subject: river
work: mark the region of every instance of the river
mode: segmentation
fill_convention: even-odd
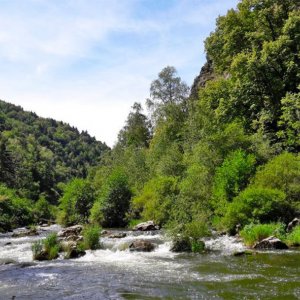
[[[10,234],[0,234],[0,299],[147,299],[300,299],[300,252],[296,250],[260,252],[255,255],[236,257],[231,254],[235,251],[243,250],[243,245],[234,239],[226,236],[208,239],[206,243],[208,250],[206,254],[176,254],[169,251],[170,245],[161,234],[156,232],[142,233],[127,232],[127,237],[120,239],[101,238],[101,243],[105,249],[87,252],[86,256],[71,260],[58,259],[53,261],[37,262],[32,262],[31,244],[36,240],[45,236],[50,232],[59,230],[59,226],[55,225],[41,229],[39,237],[12,238]],[[157,245],[155,252],[145,253],[136,253],[124,250],[129,243],[136,239],[148,239]]]

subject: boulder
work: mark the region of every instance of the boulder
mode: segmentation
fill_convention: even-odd
[[[172,252],[190,252],[192,251],[191,244],[188,240],[184,239],[178,239],[174,241],[170,250]]]
[[[293,230],[293,228],[297,226],[298,225],[300,225],[300,220],[299,218],[295,218],[288,224],[287,228],[287,232],[289,232]]]
[[[121,232],[119,233],[114,233],[109,235],[108,238],[123,238],[127,236],[126,233]]]
[[[34,260],[43,261],[48,260],[48,254],[44,249],[40,251],[34,255]]]
[[[255,254],[255,252],[248,250],[244,250],[246,251],[237,251],[233,253],[233,256],[237,257],[242,256],[246,256]]]
[[[132,229],[135,231],[148,231],[159,230],[159,226],[157,225],[152,221],[146,221],[148,222],[144,222],[137,225]]]
[[[66,257],[64,258],[69,259],[73,259],[81,257],[85,255],[87,253],[83,250],[82,250],[75,248],[71,248],[69,252],[68,252]]]
[[[129,245],[129,247],[130,251],[145,252],[150,252],[154,250],[155,246],[154,244],[148,241],[142,240],[137,240],[133,242]]]
[[[279,239],[273,236],[266,238],[255,244],[253,248],[256,249],[264,250],[265,249],[278,249],[282,250],[284,249],[288,249],[288,246]]]
[[[58,232],[57,236],[60,238],[66,238],[72,236],[77,236],[82,232],[83,228],[83,226],[81,225],[76,225],[69,227],[65,228]]]

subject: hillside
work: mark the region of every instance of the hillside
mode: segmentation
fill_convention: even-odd
[[[77,128],[73,127],[68,124],[51,119],[47,119],[39,117],[34,113],[25,111],[19,106],[0,101],[0,128],[1,132],[0,141],[0,164],[1,182],[12,188],[17,189],[20,196],[36,201],[43,194],[48,201],[55,204],[60,194],[58,183],[65,182],[74,177],[86,177],[88,168],[99,164],[103,152],[109,149],[104,143],[98,141],[86,132],[79,132]]]

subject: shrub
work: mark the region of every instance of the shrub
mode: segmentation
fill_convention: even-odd
[[[162,225],[168,222],[170,217],[171,208],[175,198],[178,193],[177,181],[175,177],[167,176],[159,176],[147,182],[141,194],[133,199],[133,210],[141,211],[141,215],[143,219],[148,220],[154,220],[156,224]]]
[[[296,226],[292,231],[292,232],[287,235],[286,240],[287,244],[291,246],[300,246],[300,226]]]
[[[81,223],[86,223],[88,220],[89,214],[95,198],[93,189],[89,181],[82,179],[75,178],[67,184],[64,188],[64,193],[62,198],[59,199],[60,203],[59,207],[61,211],[60,211],[58,219],[59,223],[66,225],[71,225]]]
[[[122,170],[118,169],[114,170],[105,183],[103,187],[102,192],[98,200],[94,204],[91,211],[91,221],[95,223],[100,223],[104,227],[122,227],[127,225],[127,219],[126,217],[129,210],[132,193],[128,185],[127,177]]]
[[[252,223],[250,224],[245,226],[241,232],[240,231],[240,235],[243,239],[246,245],[251,246],[253,246],[255,243],[260,241],[270,236],[275,236],[279,238],[283,238],[285,234],[285,225],[282,223],[259,224],[254,224]]]
[[[203,252],[206,244],[200,239],[210,234],[207,224],[207,219],[203,216],[199,216],[187,224],[169,224],[170,226],[168,233],[171,238],[173,245],[171,250],[175,252],[179,252],[183,251],[188,252],[194,252],[196,253]]]
[[[255,158],[252,154],[247,154],[241,150],[236,150],[228,155],[221,166],[217,168],[215,177],[214,182],[213,193],[214,205],[218,212],[222,215],[224,212],[224,206],[226,206],[228,202],[231,202],[234,197],[238,195],[240,191],[244,189],[248,183],[250,177],[253,173],[255,169]]]
[[[27,199],[20,198],[13,189],[8,188],[4,185],[0,185],[0,232],[2,231],[4,232],[19,227],[28,225],[33,223],[33,218],[32,209],[33,205],[31,201]]]
[[[53,234],[48,235],[46,239],[37,241],[38,242],[33,243],[32,247],[33,257],[34,260],[50,260],[55,259],[59,256],[58,255],[60,247],[59,243],[57,239],[57,234],[55,233],[51,233]]]
[[[227,229],[233,230],[237,224],[241,224],[243,226],[252,222],[255,223],[259,222],[264,223],[281,221],[285,222],[292,218],[293,214],[293,210],[287,201],[285,194],[281,191],[273,189],[249,187],[237,196],[229,206],[224,218],[223,221]]]
[[[84,249],[88,249],[95,250],[99,248],[100,248],[100,242],[99,244],[100,234],[100,227],[96,225],[88,225],[84,228],[83,233],[83,245]]]

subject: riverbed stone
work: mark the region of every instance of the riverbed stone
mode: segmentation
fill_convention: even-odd
[[[120,233],[113,233],[108,236],[108,238],[117,239],[123,238],[127,236],[127,234],[123,232],[118,232]]]
[[[300,219],[298,218],[294,218],[289,224],[288,222],[287,231],[288,232],[289,232],[293,230],[293,228],[299,225],[300,225]]]
[[[32,228],[34,229],[25,230],[17,231],[19,232],[14,232],[12,235],[13,238],[17,238],[29,236],[35,236],[39,235],[39,234],[36,228]]]
[[[172,246],[170,250],[172,252],[190,252],[192,251],[191,244],[188,240],[184,239],[178,239],[174,241],[173,242]]]
[[[130,251],[145,252],[150,252],[154,250],[155,249],[155,245],[149,241],[141,240],[137,240],[133,242],[129,245],[129,247]]]
[[[81,225],[76,225],[69,227],[65,228],[58,232],[57,236],[60,238],[66,238],[72,236],[77,236],[82,232],[83,228],[83,226]]]
[[[75,248],[71,248],[65,257],[67,259],[73,259],[81,257],[85,255],[86,253],[86,251]]]
[[[265,249],[276,249],[281,250],[288,249],[288,246],[283,242],[281,240],[274,236],[271,236],[255,244],[253,248],[256,249],[264,250]]]
[[[135,231],[149,231],[158,230],[160,229],[159,226],[154,223],[154,221],[148,221],[146,222],[140,223],[136,225],[133,229]]]
[[[237,251],[233,253],[233,256],[238,257],[243,256],[247,256],[255,254],[255,252],[249,250],[246,250],[242,251]]]

